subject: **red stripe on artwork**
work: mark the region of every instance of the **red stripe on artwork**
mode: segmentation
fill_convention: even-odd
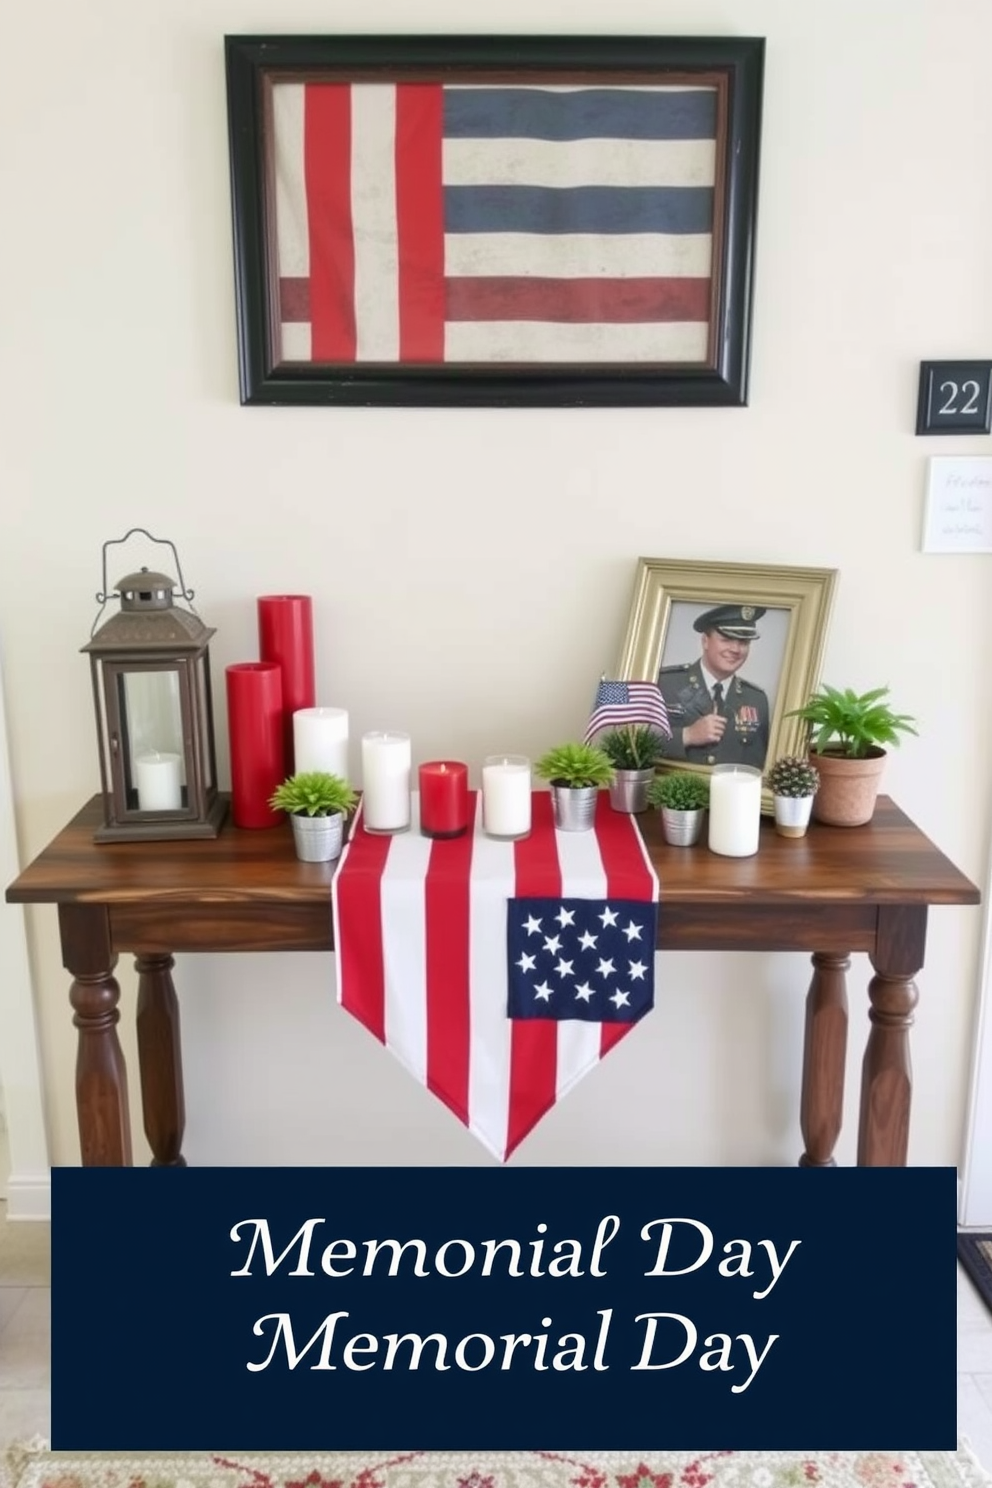
[[[558,1024],[555,1020],[525,1019],[511,1022],[511,1047],[506,1158],[556,1102]],[[562,878],[557,854],[550,793],[545,791],[532,795],[532,835],[514,844],[515,872],[515,894],[519,897],[561,897]]]
[[[627,323],[708,322],[710,315],[710,278],[557,278],[480,276],[449,278],[446,283],[448,321],[480,322],[513,320],[567,323]]]
[[[391,841],[389,836],[366,833],[359,817],[337,885],[338,929],[341,943],[337,948],[342,1006],[365,1025],[381,1042],[385,1043],[385,984],[382,929],[381,884]]]
[[[470,882],[473,838],[470,832],[459,838],[433,841],[425,884],[427,991],[427,1086],[465,1125],[469,1124],[468,1095],[470,1014]],[[475,801],[473,792],[470,796],[470,820],[474,819]]]
[[[310,84],[305,89],[304,162],[309,241],[312,360],[316,362],[354,362],[357,344],[354,303],[355,267],[351,205],[351,90],[349,84]]]
[[[645,861],[636,826],[631,816],[613,810],[607,793],[601,792],[597,801],[595,829],[607,880],[607,899],[624,898],[642,900],[652,898],[654,889],[652,876]],[[601,1057],[605,1056],[637,1023],[602,1023],[601,1028]]]
[[[399,355],[400,362],[442,362],[444,355],[444,312],[445,306],[442,168],[442,89],[440,85],[400,84],[396,88],[396,215],[397,219],[400,340]]]

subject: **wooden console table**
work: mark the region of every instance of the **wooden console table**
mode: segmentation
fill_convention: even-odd
[[[805,839],[784,840],[763,820],[760,850],[753,858],[733,859],[664,844],[655,812],[639,818],[661,884],[659,950],[810,951],[814,967],[807,995],[800,1120],[806,1167],[830,1167],[841,1124],[848,1019],[846,977],[851,952],[868,952],[874,971],[868,986],[869,1028],[863,1065],[858,1152],[858,1165],[905,1165],[912,1094],[908,1036],[918,995],[913,979],[924,963],[928,905],[978,905],[979,891],[888,798],[882,797],[871,825],[852,829],[812,826]],[[266,830],[245,831],[226,825],[217,840],[94,845],[93,832],[101,817],[99,798],[94,797],[6,891],[9,903],[57,904],[63,963],[73,978],[69,994],[79,1035],[75,1086],[83,1165],[129,1165],[131,1153],[126,1071],[117,1033],[120,991],[113,973],[120,953],[134,953],[138,975],[137,1034],[144,1127],[156,1165],[183,1165],[184,1100],[178,1007],[172,976],[175,952],[333,950],[329,887],[334,867],[297,862],[288,823]]]

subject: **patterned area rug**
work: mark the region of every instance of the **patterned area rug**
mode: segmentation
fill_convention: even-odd
[[[957,1236],[957,1253],[962,1264],[981,1295],[988,1309],[992,1312],[992,1234],[975,1232],[959,1232]]]
[[[572,1453],[568,1452],[445,1453],[439,1452],[271,1454],[80,1455],[48,1452],[40,1442],[9,1449],[0,1469],[2,1488],[808,1488],[992,1488],[992,1480],[964,1444],[955,1452],[934,1453],[892,1452],[840,1453],[762,1452],[673,1453],[645,1452]]]

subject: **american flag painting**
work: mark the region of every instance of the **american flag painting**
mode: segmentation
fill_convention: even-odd
[[[592,831],[576,833],[555,830],[548,791],[533,796],[532,834],[519,842],[496,841],[482,832],[477,808],[475,828],[461,838],[432,841],[414,829],[391,837],[365,833],[359,819],[332,883],[338,1002],[356,1018],[502,1162],[509,1156],[542,1118],[653,1006],[658,883],[633,816],[613,811],[602,792]]]
[[[272,86],[279,362],[311,364],[707,364],[711,357],[718,89],[706,84],[479,85],[474,83],[277,81]]]

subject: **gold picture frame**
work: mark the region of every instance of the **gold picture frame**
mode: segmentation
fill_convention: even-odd
[[[788,715],[805,704],[817,688],[838,571],[831,569],[640,557],[627,626],[615,676],[621,680],[658,681],[665,696],[674,738],[658,770],[680,769],[705,774],[728,757],[760,767],[763,772],[781,755],[807,753],[809,725]],[[735,711],[728,698],[728,741],[721,755],[721,745],[685,746],[678,717],[692,717],[695,697],[709,696],[701,666],[703,633],[696,622],[724,606],[740,608],[741,630],[756,632],[747,641],[739,674],[730,679],[737,690]],[[771,793],[763,789],[763,810],[772,811]]]

